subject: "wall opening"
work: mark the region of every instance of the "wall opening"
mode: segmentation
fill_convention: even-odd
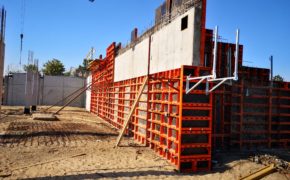
[[[181,21],[181,31],[185,30],[186,28],[187,30],[188,24],[188,16],[186,16],[182,18]]]

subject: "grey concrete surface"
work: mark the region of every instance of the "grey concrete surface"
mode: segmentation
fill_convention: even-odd
[[[62,76],[45,76],[41,78],[38,75],[35,79],[34,83],[30,82],[26,83],[26,73],[14,73],[12,77],[5,76],[4,85],[5,85],[3,105],[8,105],[14,106],[35,105],[52,105],[68,96],[72,93],[86,85],[86,79],[82,78]],[[70,104],[70,106],[79,107],[85,107],[85,92],[80,97]],[[26,100],[27,92],[29,92],[29,100]],[[66,102],[64,101],[57,105],[62,105]],[[34,89],[31,87],[34,86]],[[29,87],[26,86],[29,85]]]

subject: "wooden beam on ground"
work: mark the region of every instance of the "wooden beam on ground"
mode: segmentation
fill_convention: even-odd
[[[258,180],[276,171],[275,165],[274,164],[270,164],[270,165],[258,170],[258,171],[252,173],[240,179],[241,180]]]
[[[137,105],[140,99],[148,80],[148,76],[147,76],[144,81],[142,85],[139,90],[137,97],[135,100],[133,105],[131,109],[129,114],[124,122],[123,128],[120,133],[117,139],[117,141],[115,147],[117,147],[118,146],[129,123],[130,119],[135,111]]]

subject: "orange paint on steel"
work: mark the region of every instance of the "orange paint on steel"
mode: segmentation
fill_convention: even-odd
[[[200,66],[205,66],[205,60],[204,62],[205,56],[205,48],[206,42],[205,44],[206,38],[206,25],[205,27],[206,21],[206,8],[207,4],[206,0],[202,0],[202,8],[201,25],[201,29],[200,27],[201,33],[200,50]]]

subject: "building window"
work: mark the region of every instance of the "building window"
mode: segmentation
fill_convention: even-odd
[[[188,24],[188,16],[184,17],[181,19],[181,31],[185,30],[186,28],[187,30]]]

